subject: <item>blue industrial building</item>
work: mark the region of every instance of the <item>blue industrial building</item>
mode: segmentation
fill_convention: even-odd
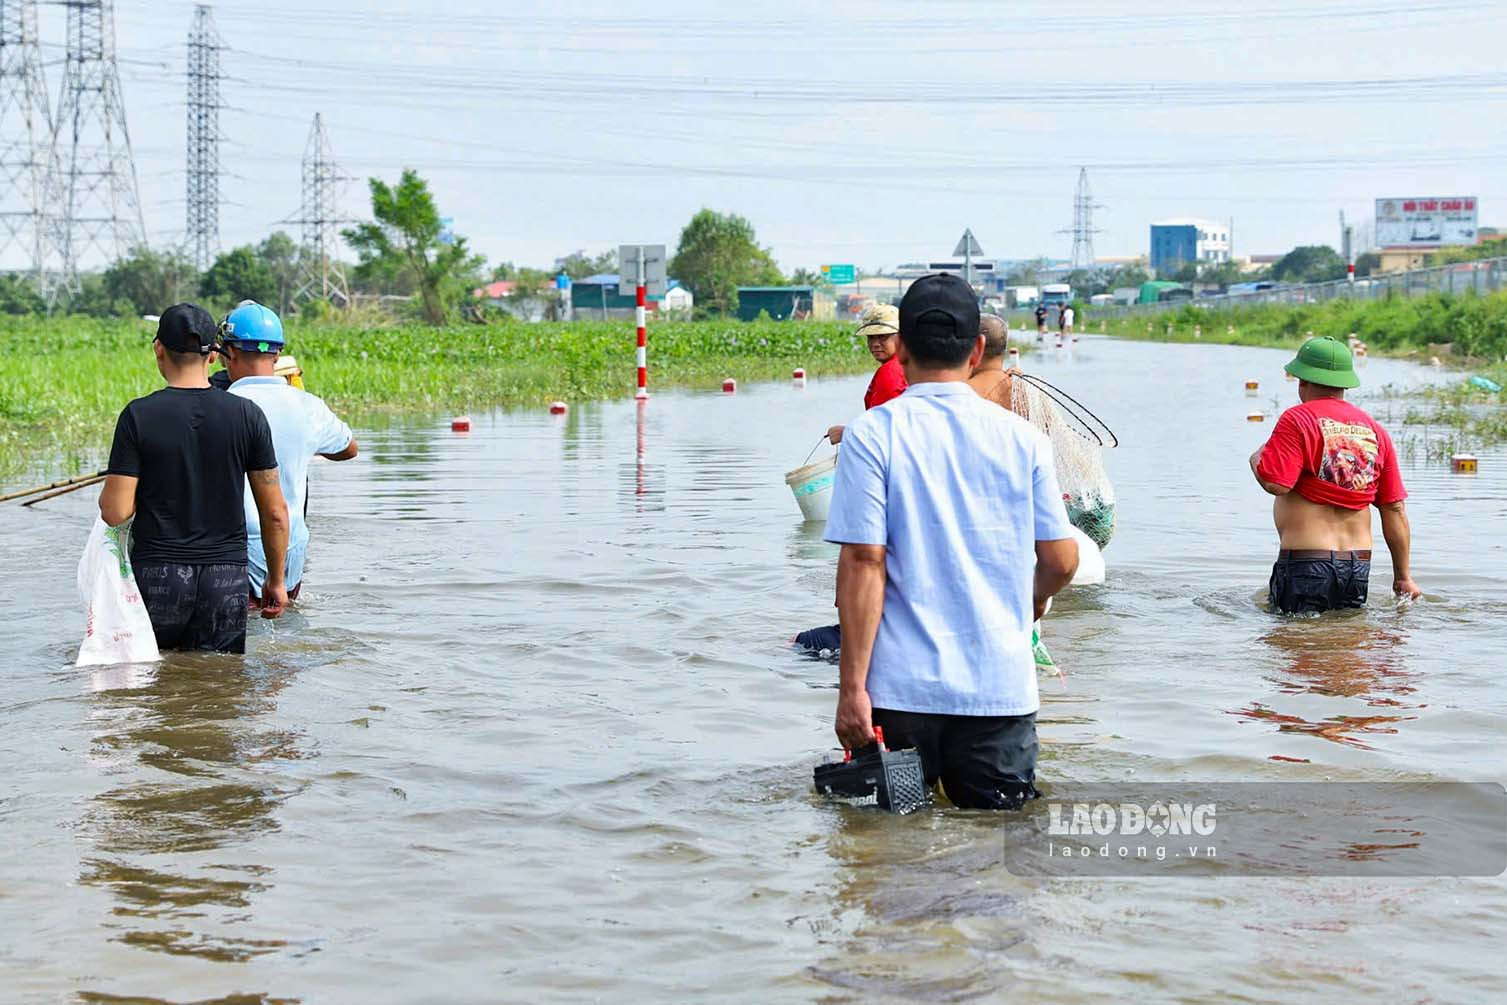
[[[1151,224],[1149,262],[1156,275],[1163,277],[1175,274],[1191,262],[1201,266],[1229,261],[1231,256],[1229,224],[1190,218],[1163,221]]]

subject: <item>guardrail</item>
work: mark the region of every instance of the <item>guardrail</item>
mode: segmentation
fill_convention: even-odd
[[[1369,300],[1397,296],[1418,296],[1431,293],[1486,294],[1507,288],[1507,257],[1477,260],[1402,272],[1368,276],[1351,282],[1344,280],[1323,283],[1282,286],[1267,290],[1229,294],[1197,294],[1190,299],[1178,299],[1150,304],[1102,305],[1091,308],[1095,317],[1133,316],[1139,314],[1153,315],[1195,304],[1220,309],[1262,304],[1296,304],[1319,303],[1339,299]]]

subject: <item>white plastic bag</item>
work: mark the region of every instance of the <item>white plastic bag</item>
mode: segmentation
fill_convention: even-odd
[[[78,667],[116,664],[156,662],[160,656],[150,618],[132,573],[129,551],[129,522],[113,529],[97,518],[78,567],[77,583],[80,596],[85,606],[86,632],[76,663]]]

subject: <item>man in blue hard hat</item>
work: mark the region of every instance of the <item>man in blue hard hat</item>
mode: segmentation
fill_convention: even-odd
[[[305,518],[309,463],[315,455],[339,462],[355,458],[359,449],[349,426],[337,418],[322,400],[275,375],[276,360],[286,344],[282,324],[276,313],[253,301],[244,301],[228,314],[221,326],[221,350],[231,382],[229,392],[255,402],[266,416],[279,462],[278,469],[291,520],[284,579],[290,600],[297,597],[302,583],[309,536]],[[260,606],[269,568],[260,537],[252,532],[248,540],[249,593],[252,606]],[[248,511],[253,501],[248,494],[245,501]]]

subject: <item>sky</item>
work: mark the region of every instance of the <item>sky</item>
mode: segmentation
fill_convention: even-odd
[[[871,270],[948,255],[967,226],[990,258],[1068,257],[1078,170],[1088,169],[1099,257],[1145,254],[1152,220],[1186,215],[1233,222],[1236,255],[1277,253],[1306,242],[1339,245],[1338,213],[1366,221],[1378,196],[1467,195],[1479,198],[1481,225],[1507,225],[1506,2],[1433,0],[1269,0],[1174,2],[986,2],[975,0],[789,2],[446,0],[220,0],[210,6],[223,41],[221,247],[257,241],[298,214],[301,161],[313,113],[322,112],[337,162],[350,177],[339,208],[354,219],[369,213],[365,179],[417,168],[458,233],[489,260],[544,266],[577,249],[598,252],[626,243],[674,243],[683,224],[702,206],[745,215],[785,271],[847,261]],[[149,239],[159,245],[183,240],[185,46],[194,4],[172,0],[117,0],[115,16],[120,73]],[[62,81],[63,8],[43,5],[40,30],[50,90]]]

